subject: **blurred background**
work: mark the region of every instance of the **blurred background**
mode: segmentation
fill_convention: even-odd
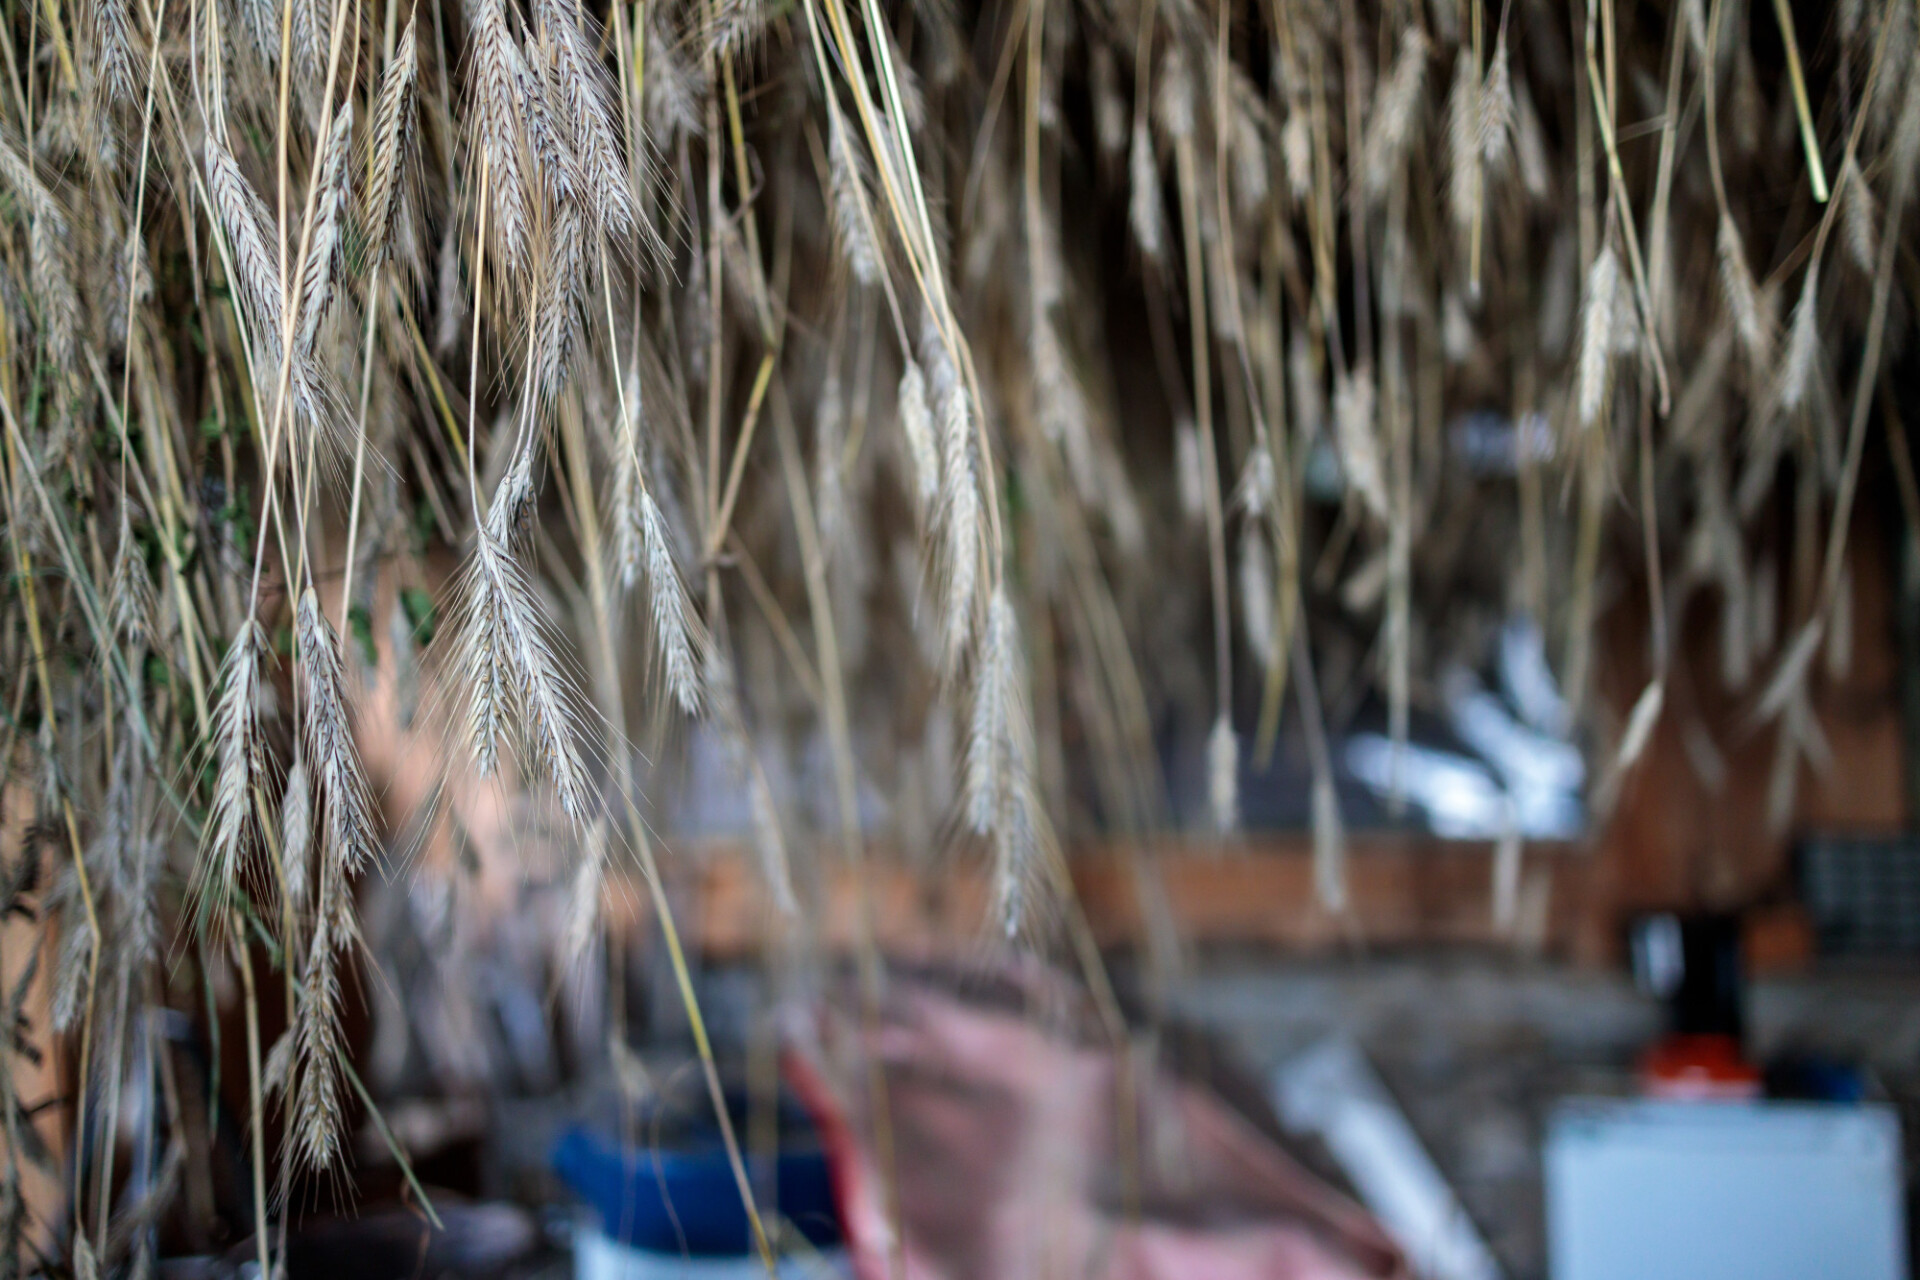
[[[50,0],[0,7],[0,365],[7,572],[0,586],[1,1277],[782,1277],[1433,1280],[1902,1280],[1913,1272],[1920,1123],[1920,500],[1906,421],[1920,411],[1911,179],[1920,171],[1920,7],[1896,2],[1550,0],[670,0],[207,3]],[[278,485],[254,354],[298,346],[299,485]],[[300,276],[313,321],[283,345],[285,287],[293,172],[340,235]],[[323,383],[359,392],[352,449],[316,467]],[[318,56],[352,10],[343,97]]]

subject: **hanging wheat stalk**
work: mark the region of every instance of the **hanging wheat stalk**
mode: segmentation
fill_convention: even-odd
[[[1843,553],[1879,373],[1891,357],[1920,126],[1914,7],[1889,0],[1850,4],[1836,33],[1786,4],[1693,3],[1617,25],[1611,5],[1160,0],[884,5],[877,0],[407,0],[83,0],[10,9],[0,23],[0,397],[7,578],[0,627],[7,805],[31,810],[47,863],[6,848],[9,907],[37,893],[61,1032],[84,1071],[80,1112],[145,1049],[113,1028],[166,993],[158,958],[286,984],[294,1029],[253,1071],[257,1108],[285,1084],[292,1162],[334,1168],[353,1076],[339,1027],[358,965],[355,883],[433,815],[389,813],[362,749],[376,685],[434,742],[440,804],[495,786],[571,833],[569,954],[587,954],[608,879],[672,853],[677,751],[711,734],[742,791],[770,902],[804,914],[820,881],[805,828],[836,829],[850,858],[873,826],[948,842],[991,867],[996,924],[1035,947],[1061,917],[1057,841],[1177,822],[1156,743],[1165,724],[1200,726],[1203,826],[1231,833],[1284,717],[1299,716],[1310,749],[1316,886],[1329,907],[1348,907],[1329,725],[1375,684],[1400,737],[1428,674],[1494,608],[1524,597],[1567,648],[1561,676],[1583,701],[1600,563],[1619,524],[1682,591],[1711,582],[1728,605],[1724,666],[1792,764],[1818,748],[1806,687],[1842,661],[1851,598]],[[1786,601],[1746,545],[1784,466],[1812,505],[1795,533],[1815,584]],[[1480,410],[1545,415],[1545,453],[1517,426],[1508,478],[1466,483],[1449,424]],[[110,1229],[111,1156],[75,1173],[71,1256],[114,1268],[144,1237]],[[771,783],[812,738],[829,744],[835,802],[813,817]],[[1657,679],[1626,718],[1616,772],[1642,756],[1665,704]],[[1634,510],[1607,482],[1639,448],[1664,481]],[[12,1140],[0,1249],[19,1255],[19,1141]],[[1635,117],[1643,85],[1666,91],[1652,130]],[[6,1093],[10,1140],[37,1123]]]

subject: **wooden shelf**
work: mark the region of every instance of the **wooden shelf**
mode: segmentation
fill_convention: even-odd
[[[1100,945],[1130,947],[1144,944],[1155,886],[1184,945],[1252,946],[1311,953],[1433,945],[1481,945],[1578,956],[1593,944],[1587,910],[1594,861],[1581,845],[1537,844],[1525,847],[1515,926],[1502,930],[1493,919],[1492,846],[1394,835],[1352,837],[1346,860],[1351,909],[1342,916],[1328,912],[1316,899],[1310,841],[1303,833],[1218,844],[1166,839],[1133,851],[1111,845],[1078,848],[1067,857],[1076,896]],[[832,867],[823,884],[802,890],[811,937],[828,948],[846,948],[853,943],[863,884],[881,946],[906,949],[988,938],[988,877],[982,859],[957,854],[941,868],[915,869],[887,848],[872,847],[859,875],[838,860],[837,849],[818,849],[813,865]],[[712,958],[738,958],[757,952],[778,928],[751,852],[733,843],[674,848],[667,858],[683,929],[697,948]],[[610,905],[631,927],[639,921],[638,897],[622,889]]]

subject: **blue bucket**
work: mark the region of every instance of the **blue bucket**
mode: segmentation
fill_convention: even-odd
[[[559,1177],[597,1213],[606,1236],[613,1242],[649,1253],[712,1258],[748,1256],[754,1249],[750,1226],[729,1161],[717,1134],[668,1147],[622,1145],[605,1130],[578,1124],[566,1130],[555,1147],[551,1163]],[[836,1249],[841,1240],[826,1158],[815,1146],[784,1150],[773,1161],[743,1152],[753,1186],[766,1187],[770,1162],[776,1201],[759,1207],[763,1215],[775,1209],[818,1250]]]

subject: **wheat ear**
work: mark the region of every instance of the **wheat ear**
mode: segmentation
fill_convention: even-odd
[[[252,819],[252,790],[263,769],[263,751],[257,718],[262,665],[268,648],[265,633],[256,620],[248,619],[234,638],[224,661],[221,696],[214,714],[214,737],[217,768],[214,797],[205,826],[205,842],[196,874],[196,889],[202,921],[225,921],[224,902],[236,882]]]
[[[1383,196],[1394,171],[1412,139],[1425,78],[1428,40],[1418,28],[1409,26],[1402,38],[1400,49],[1388,77],[1376,95],[1362,145],[1362,168],[1364,189],[1369,199],[1376,200]]]
[[[855,279],[866,285],[878,284],[882,269],[878,249],[870,232],[867,213],[867,179],[840,112],[832,109],[828,114],[829,128],[829,181],[834,230],[840,249]]]
[[[1812,383],[1819,352],[1819,335],[1817,309],[1819,269],[1816,261],[1806,271],[1800,295],[1793,310],[1786,348],[1781,362],[1777,386],[1777,400],[1782,409],[1790,412],[1799,408],[1805,401]]]
[[[671,541],[660,509],[651,492],[643,491],[640,497],[640,517],[649,591],[650,613],[662,662],[667,689],[686,715],[698,716],[701,703],[699,672],[696,650],[700,637],[693,623],[691,606],[673,554]]]
[[[514,722],[531,758],[549,777],[564,813],[578,822],[587,817],[585,779],[571,725],[566,688],[523,572],[497,530],[509,523],[494,516],[511,505],[511,494],[497,494],[486,525],[478,533],[475,556],[468,575],[460,651],[470,691],[467,733],[477,772],[484,777],[496,766],[498,736]]]
[[[899,384],[897,396],[898,415],[906,444],[916,509],[923,521],[934,508],[940,489],[940,466],[925,378],[918,363],[908,356]]]
[[[350,99],[337,108],[326,146],[318,159],[316,181],[321,185],[315,202],[307,257],[301,271],[299,327],[294,350],[301,356],[310,355],[333,292],[334,277],[342,250],[341,234],[350,192],[349,164],[353,113]]]
[[[394,232],[399,213],[406,169],[412,158],[415,127],[414,90],[418,72],[418,46],[414,28],[415,19],[410,16],[382,80],[373,115],[369,141],[368,181],[364,209],[364,228],[377,261],[392,255]]]
[[[327,860],[343,878],[363,868],[371,858],[374,835],[367,788],[348,716],[344,675],[336,634],[322,611],[317,594],[310,585],[302,592],[296,611],[296,635],[304,696],[305,749],[324,804]]]
[[[1576,403],[1578,419],[1582,426],[1592,426],[1599,418],[1609,390],[1617,308],[1620,304],[1621,280],[1618,262],[1611,245],[1602,245],[1587,275],[1576,377]]]

